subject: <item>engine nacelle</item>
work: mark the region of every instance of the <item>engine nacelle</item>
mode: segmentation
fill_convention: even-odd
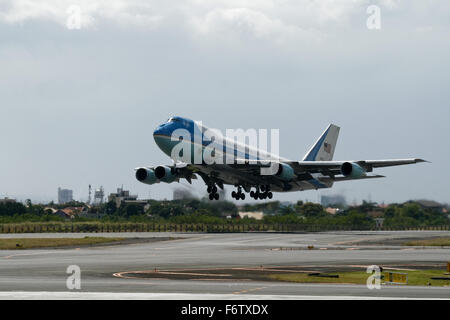
[[[280,162],[278,171],[276,174],[278,177],[284,181],[290,181],[294,178],[295,174],[293,169],[290,165],[282,163],[281,164]]]
[[[176,180],[177,179],[177,175],[174,170],[175,169],[165,166],[159,166],[155,168],[155,175],[157,179],[163,182],[170,183]]]
[[[143,183],[148,184],[153,184],[157,182],[157,178],[156,178],[154,170],[146,168],[138,168],[136,171],[135,175],[137,180]]]
[[[364,169],[362,167],[355,163],[346,162],[342,164],[341,168],[341,172],[345,177],[358,178],[366,175],[366,173]]]

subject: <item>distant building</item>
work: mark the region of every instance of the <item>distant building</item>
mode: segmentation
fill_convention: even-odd
[[[71,217],[67,215],[63,210],[59,209],[60,210],[57,210],[53,213],[57,216],[58,216],[62,218],[68,219]]]
[[[96,205],[102,205],[104,203],[105,195],[103,186],[99,186],[101,187],[97,189],[94,191],[94,199],[93,204]]]
[[[133,204],[139,206],[141,206],[145,213],[150,207],[150,203],[149,205],[148,200],[123,200],[122,203],[129,204]]]
[[[238,213],[240,218],[248,217],[249,218],[253,218],[257,220],[262,220],[264,215],[263,212],[240,212]],[[231,216],[230,217],[231,219]]]
[[[346,200],[344,196],[342,195],[322,195],[321,198],[321,205],[324,207],[328,207],[333,206],[331,207],[338,206],[346,206]]]
[[[179,200],[190,199],[194,199],[195,197],[189,190],[177,188],[173,192],[173,200]]]
[[[116,203],[116,207],[119,208],[122,202],[125,201],[136,201],[138,196],[136,195],[130,195],[130,191],[128,190],[124,190],[123,187],[121,188],[117,188],[117,192],[115,193],[111,193],[108,197],[108,202],[113,201]]]
[[[0,199],[0,203],[15,203],[16,201],[15,199],[11,199],[7,197],[6,197],[2,199]]]
[[[442,213],[446,213],[446,210],[445,205],[442,204],[432,200],[416,200],[414,201],[408,201],[411,203],[416,203],[425,209],[429,209],[444,212]]]
[[[406,202],[409,203],[413,203],[418,204],[421,208],[430,210],[442,213],[443,214],[448,214],[448,210],[447,206],[449,205],[444,204],[431,200],[420,199],[418,200],[413,200]],[[449,217],[450,219],[450,214]]]
[[[60,209],[53,212],[53,214],[54,214],[67,219],[71,219],[77,216],[81,216],[83,213],[85,209],[82,207],[67,207],[69,208]]]
[[[383,218],[384,214],[385,213],[381,210],[377,209],[370,211],[367,212],[367,215],[375,219],[378,218]]]
[[[377,205],[378,208],[385,209],[389,207],[389,204],[385,204],[384,202],[382,203]]]
[[[73,191],[68,189],[64,189],[58,188],[58,203],[61,204],[67,203],[73,201]]]
[[[327,207],[326,209],[325,207],[325,211],[330,214],[334,215],[339,212],[340,209],[338,208]]]

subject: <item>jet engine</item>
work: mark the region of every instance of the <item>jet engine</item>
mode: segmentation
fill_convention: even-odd
[[[341,168],[341,172],[345,177],[358,178],[366,175],[366,173],[364,169],[362,167],[355,163],[346,162],[342,164]]]
[[[290,165],[282,163],[281,164],[280,162],[278,171],[276,174],[278,177],[284,181],[290,181],[294,178],[295,174],[293,169]]]
[[[165,166],[159,166],[155,168],[154,172],[157,179],[163,182],[170,183],[176,180],[177,179],[177,175],[174,168],[172,168]]]
[[[147,184],[153,184],[157,182],[157,179],[155,175],[155,171],[153,169],[143,168],[138,168],[136,171],[136,179],[141,182]]]

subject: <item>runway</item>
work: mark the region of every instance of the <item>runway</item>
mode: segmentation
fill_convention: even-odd
[[[404,267],[422,265],[430,266],[445,265],[450,259],[450,248],[401,247],[397,244],[412,238],[450,237],[450,231],[406,231],[402,232],[337,232],[315,233],[245,233],[223,234],[161,233],[52,234],[1,234],[0,238],[37,237],[81,237],[85,236],[136,237],[173,237],[177,240],[120,245],[63,249],[0,250],[0,299],[16,298],[41,299],[200,299],[324,299],[409,298],[450,298],[450,287],[383,286],[380,290],[369,290],[365,285],[323,284],[304,284],[246,279],[236,280],[191,276],[191,270],[198,270],[246,268],[287,268],[294,266],[308,270],[325,267],[332,268],[347,266],[364,267],[370,265],[400,265]],[[66,286],[68,275],[66,271],[69,265],[78,265],[81,270],[81,290],[68,290]],[[157,269],[167,272],[156,278],[141,278],[121,276],[134,271],[153,271]],[[185,273],[184,277],[175,279],[168,276],[172,271]]]

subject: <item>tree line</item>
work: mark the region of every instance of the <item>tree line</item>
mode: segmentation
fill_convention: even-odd
[[[341,209],[334,214],[329,213],[319,204],[300,201],[288,204],[275,201],[253,204],[246,204],[238,208],[233,202],[225,201],[207,201],[195,199],[189,200],[177,200],[167,201],[149,200],[146,205],[123,202],[118,208],[113,201],[98,206],[92,207],[80,202],[68,204],[64,206],[84,206],[89,213],[101,213],[101,218],[74,217],[73,221],[138,222],[179,223],[177,224],[194,223],[221,224],[226,223],[299,224],[330,225],[347,225],[371,228],[376,224],[375,218],[384,218],[383,225],[392,228],[406,226],[432,226],[449,225],[450,221],[447,214],[438,209],[426,208],[413,201],[400,204],[392,204],[384,208],[379,207],[374,203],[364,202],[360,205]],[[15,202],[0,203],[0,223],[51,221],[66,221],[63,217],[54,214],[46,207],[63,208],[64,205],[51,206],[53,204],[34,204],[29,199],[25,203]],[[263,220],[256,220],[252,218],[238,219],[238,211],[251,212],[264,212]]]

